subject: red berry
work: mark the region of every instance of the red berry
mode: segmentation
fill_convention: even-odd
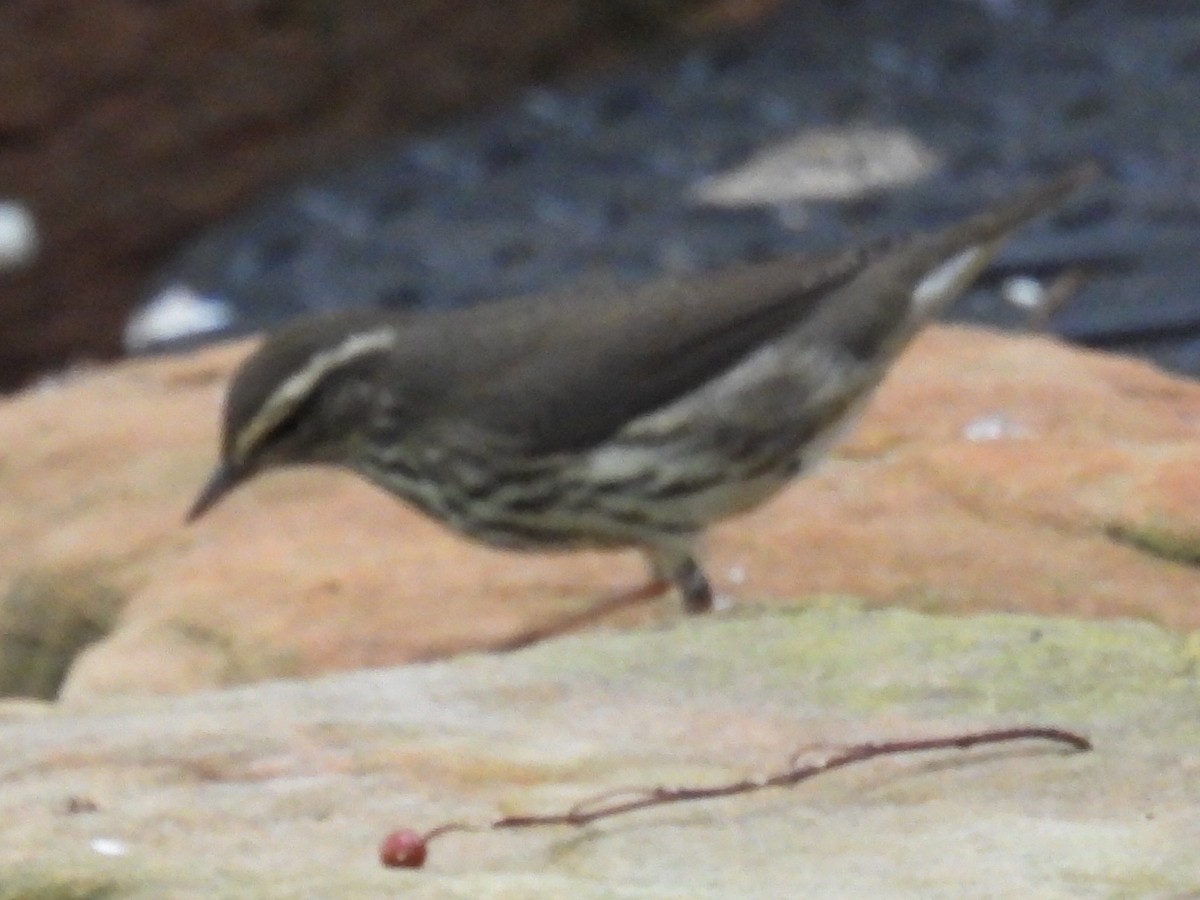
[[[379,857],[382,864],[387,867],[398,868],[421,868],[426,860],[427,852],[427,844],[423,836],[410,829],[399,829],[387,834],[380,847]]]

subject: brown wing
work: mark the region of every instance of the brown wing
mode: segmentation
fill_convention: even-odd
[[[946,229],[900,241],[882,242],[821,259],[801,258],[730,270],[718,275],[656,283],[630,291],[574,296],[524,298],[412,322],[414,347],[423,344],[422,329],[454,349],[432,369],[418,351],[402,368],[423,365],[422,378],[435,385],[447,421],[469,421],[535,453],[569,451],[594,445],[631,419],[667,405],[720,375],[766,341],[794,332],[804,341],[823,342],[860,358],[890,343],[889,356],[931,316],[967,286],[962,278],[934,306],[913,303],[914,287],[944,263],[977,246],[985,251],[972,261],[972,276],[1013,229],[1060,202],[1064,196],[1096,176],[1091,166],[1082,166]]]

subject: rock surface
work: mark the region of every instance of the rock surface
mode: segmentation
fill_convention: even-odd
[[[243,343],[170,359],[136,361],[78,373],[0,403],[0,631],[0,693],[80,699],[112,694],[170,693],[255,680],[433,658],[497,643],[639,581],[644,572],[637,554],[512,555],[469,545],[344,472],[313,470],[269,475],[237,492],[195,527],[184,527],[181,517],[215,459],[219,405],[229,373],[249,348]],[[1019,610],[1076,616],[1136,617],[1181,630],[1200,628],[1200,479],[1200,385],[1167,376],[1144,362],[1070,349],[1044,338],[1015,339],[957,326],[931,329],[900,361],[859,426],[824,468],[749,517],[716,528],[709,541],[708,566],[719,590],[742,604],[798,601],[820,594],[852,594],[874,605],[899,604],[931,611]],[[677,603],[669,597],[657,608],[627,613],[616,624],[678,617]]]
[[[0,814],[6,824],[0,851],[0,898],[54,897],[185,898],[415,897],[460,898],[1097,897],[1179,898],[1200,891],[1194,853],[1200,838],[1197,642],[1141,622],[1081,623],[1026,616],[947,617],[828,604],[817,608],[755,609],[624,635],[600,634],[563,638],[520,653],[252,686],[175,698],[112,698],[63,709],[15,703],[0,709]],[[498,814],[555,812],[600,793],[635,786],[720,784],[784,767],[798,746],[818,757],[843,743],[933,736],[1014,724],[1056,725],[1080,730],[1095,741],[1094,752],[1076,753],[1037,743],[883,759],[820,776],[791,789],[643,811],[588,826],[448,836],[433,844],[425,871],[384,870],[375,859],[382,835],[397,827],[425,829],[447,820],[487,821]]]

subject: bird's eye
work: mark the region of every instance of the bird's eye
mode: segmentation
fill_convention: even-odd
[[[300,417],[293,413],[282,420],[265,434],[261,443],[262,446],[271,446],[285,443],[299,431],[301,421]]]
[[[302,430],[309,427],[316,418],[315,413],[310,411],[316,405],[311,394],[302,401],[287,411],[287,413],[264,432],[254,446],[252,455],[270,457],[279,454],[288,455],[288,448],[304,442],[299,440]]]

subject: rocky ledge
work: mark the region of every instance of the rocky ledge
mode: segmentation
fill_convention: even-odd
[[[746,610],[624,635],[597,634],[559,639],[520,653],[258,685],[175,698],[115,698],[51,710],[27,704],[0,709],[0,809],[6,825],[0,852],[0,897],[241,898],[361,897],[470,898],[727,898],[1192,896],[1198,887],[1194,851],[1200,837],[1197,643],[1144,623],[1082,623],[1019,615],[949,617],[825,604],[820,607]],[[881,759],[814,778],[792,788],[651,809],[587,826],[449,835],[432,844],[424,871],[387,870],[376,861],[380,840],[392,829],[560,811],[579,801],[636,786],[718,785],[786,767],[797,747],[816,760],[847,742],[924,738],[1016,724],[1067,726],[1091,737],[1096,749],[1082,753],[1039,742]]]
[[[180,692],[262,679],[424,660],[492,646],[644,577],[638,555],[510,555],[468,544],[346,473],[298,470],[264,478],[232,497],[197,526],[185,527],[181,517],[215,459],[220,399],[231,369],[249,350],[244,342],[168,359],[135,361],[75,374],[0,403],[0,607],[0,693],[79,700],[100,695]],[[1089,617],[1136,617],[1184,631],[1200,627],[1200,480],[1200,385],[1164,374],[1145,362],[1068,348],[1050,339],[1007,337],[959,326],[931,329],[901,360],[857,429],[821,470],[754,514],[712,532],[707,558],[718,589],[738,605],[793,604],[821,594],[853,595],[868,603],[959,613],[1000,610]],[[626,626],[680,615],[671,599],[612,623]]]

